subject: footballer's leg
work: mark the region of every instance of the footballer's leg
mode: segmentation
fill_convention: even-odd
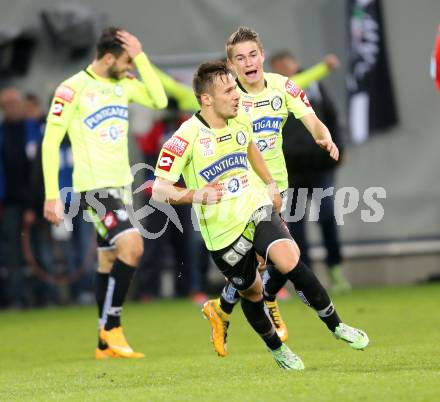
[[[276,297],[277,293],[283,288],[287,281],[287,279],[272,265],[268,264],[262,275],[264,288],[263,292],[266,309],[273,323],[280,338],[284,343],[288,338],[288,330],[284,320],[282,317],[281,312]]]
[[[280,230],[277,240],[269,244],[267,248],[267,257],[273,262],[276,267],[286,278],[292,282],[298,295],[304,303],[316,310],[320,318],[337,339],[340,339],[348,343],[353,349],[363,349],[368,345],[369,341],[367,334],[360,330],[350,327],[342,322],[338,315],[328,294],[312,271],[300,260],[300,256],[298,250],[294,245],[293,240],[284,225],[278,223],[279,217],[273,214],[271,221],[263,222],[257,226],[256,236],[261,233],[260,237],[264,237],[264,233]],[[283,229],[287,232],[285,234],[281,233]]]
[[[278,336],[272,323],[265,311],[262,290],[262,280],[256,269],[257,265],[256,254],[252,242],[243,235],[233,243],[224,249],[210,252],[214,261],[223,274],[234,286],[240,292],[242,309],[247,320],[256,333],[261,337],[272,354],[278,365],[284,369],[301,369],[304,367],[300,359],[290,351],[287,346],[283,344]]]
[[[118,357],[108,346],[107,344],[99,335],[105,324],[104,311],[105,298],[107,290],[109,274],[116,258],[116,254],[113,247],[103,244],[103,240],[98,235],[98,267],[95,278],[95,296],[98,309],[98,343],[95,353],[96,360],[101,360],[113,357]]]
[[[142,353],[135,353],[128,343],[124,335],[121,323],[121,317],[123,306],[131,281],[143,252],[143,242],[139,233],[133,229],[127,229],[116,236],[114,242],[116,246],[116,256],[109,276],[104,308],[104,314],[105,322],[104,327],[100,332],[100,336],[106,343],[112,351],[122,357],[143,357]]]
[[[247,320],[252,327],[262,339],[265,343],[279,367],[286,370],[304,370],[304,365],[302,360],[289,349],[287,345],[282,342],[276,331],[276,329],[269,318],[266,314],[264,304],[262,292],[262,281],[261,276],[257,274],[254,282],[250,288],[240,291],[241,299],[241,304],[243,312]]]
[[[219,298],[209,300],[203,305],[202,312],[205,318],[209,321],[211,328],[211,341],[213,344],[215,350],[220,357],[226,356],[227,352],[226,343],[227,345],[227,331],[229,327],[229,316],[232,312],[234,307],[240,299],[239,293],[232,284],[228,281],[223,289]]]

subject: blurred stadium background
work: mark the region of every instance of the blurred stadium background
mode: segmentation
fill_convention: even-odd
[[[0,86],[15,86],[23,91],[36,93],[46,106],[59,82],[87,65],[93,56],[93,41],[102,26],[116,24],[126,27],[137,35],[154,63],[180,80],[189,82],[194,67],[202,60],[222,56],[225,39],[239,25],[249,25],[260,33],[268,55],[282,48],[291,49],[304,66],[311,66],[329,52],[336,54],[342,62],[342,68],[323,81],[335,99],[346,137],[351,138],[348,124],[346,80],[349,67],[349,55],[347,2],[341,0],[285,1],[269,2],[245,0],[238,3],[226,0],[220,3],[213,0],[178,2],[166,0],[157,3],[106,1],[105,8],[100,0],[68,2],[37,0],[33,1],[17,0],[13,2],[3,2],[0,20]],[[398,124],[385,130],[374,130],[366,142],[349,145],[346,162],[339,171],[337,185],[357,188],[362,192],[369,187],[384,187],[387,199],[379,200],[385,210],[383,220],[368,224],[361,220],[362,201],[355,211],[345,216],[341,232],[345,261],[344,270],[354,285],[411,283],[437,277],[440,273],[439,255],[440,247],[440,214],[438,206],[439,189],[437,177],[440,121],[438,112],[439,96],[429,75],[429,63],[440,12],[440,3],[435,0],[424,0],[417,4],[410,0],[382,1],[383,27],[391,79],[398,113]],[[131,129],[133,133],[146,132],[160,113],[133,107]],[[311,254],[318,261],[324,257],[317,225],[309,225],[314,247]],[[133,161],[142,160],[134,140],[131,148]]]

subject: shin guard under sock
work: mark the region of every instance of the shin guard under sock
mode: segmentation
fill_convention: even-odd
[[[122,312],[122,307],[136,268],[127,264],[117,258],[115,261],[109,278],[104,309],[105,309],[104,315],[106,316],[105,327],[106,330],[110,330],[121,325],[120,317]]]
[[[272,351],[281,347],[282,343],[278,336],[272,323],[269,318],[266,314],[264,310],[264,303],[262,299],[258,302],[253,302],[243,298],[241,298],[241,304],[243,312],[247,320],[253,328],[263,340]]]
[[[332,303],[328,294],[311,269],[309,268],[300,260],[295,268],[285,275],[293,284],[298,295],[302,299],[304,303],[310,306],[316,310],[321,320],[326,324],[330,331],[334,332],[341,321]]]

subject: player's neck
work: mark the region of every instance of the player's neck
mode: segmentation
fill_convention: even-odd
[[[222,117],[216,114],[212,109],[206,108],[202,108],[199,114],[209,125],[210,128],[215,129],[221,129],[227,126],[227,121]]]
[[[109,79],[108,73],[107,72],[108,70],[106,66],[98,60],[94,60],[91,65],[91,69],[93,73],[102,78]]]
[[[264,90],[265,88],[265,80],[263,76],[262,79],[254,83],[248,83],[245,81],[240,81],[241,86],[245,89],[247,93],[254,95],[258,94]]]

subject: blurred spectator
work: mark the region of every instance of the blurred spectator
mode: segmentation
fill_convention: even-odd
[[[294,189],[291,216],[294,216],[298,200],[298,189],[303,188],[308,190],[307,197],[309,201],[315,188],[326,190],[335,186],[335,172],[340,162],[336,162],[328,156],[327,152],[318,147],[303,125],[290,115],[283,129],[283,146],[289,178],[289,188]],[[334,196],[327,196],[322,199],[320,207],[318,221],[327,253],[326,262],[332,282],[332,290],[337,291],[345,291],[350,289],[350,285],[344,276],[340,265],[342,261],[338,231],[334,213]],[[334,141],[341,152],[340,161],[344,158],[343,154],[344,148],[337,113],[333,103],[322,83],[315,81],[304,89],[318,117],[329,129]],[[301,77],[301,69],[299,63],[292,53],[287,50],[283,50],[273,55],[270,60],[272,71],[292,78],[297,82],[296,77]],[[289,223],[290,230],[294,235],[300,249],[303,261],[310,267],[309,246],[306,234],[306,216],[298,221]],[[339,67],[339,60],[333,55],[327,55],[321,65],[322,71],[329,71]]]
[[[174,206],[183,228],[183,234],[171,222],[162,236],[157,239],[144,239],[145,244],[143,257],[137,279],[139,284],[138,297],[146,301],[152,298],[160,296],[160,288],[161,268],[168,263],[175,268],[175,296],[180,297],[191,297],[195,303],[201,304],[208,299],[204,292],[207,264],[201,264],[201,257],[199,251],[202,247],[199,241],[200,235],[194,231],[191,220],[191,206],[187,205]],[[170,98],[167,109],[164,113],[162,118],[156,121],[146,135],[137,137],[138,144],[144,155],[145,162],[152,167],[151,175],[147,180],[154,179],[153,172],[160,151],[163,145],[189,116],[179,110],[176,99]],[[151,233],[159,233],[166,223],[167,215],[157,211],[147,217],[144,227]],[[151,188],[147,188],[147,198],[151,197]]]
[[[29,189],[32,165],[37,153],[38,146],[41,142],[42,137],[38,122],[32,119],[26,119],[22,95],[17,88],[6,88],[0,92],[0,108],[3,113],[3,120],[0,125],[0,195],[3,208],[0,225],[0,234],[2,250],[2,255],[6,276],[6,304],[19,307],[29,305],[29,294],[26,282],[26,273],[21,244],[22,225],[24,212],[29,206]]]

